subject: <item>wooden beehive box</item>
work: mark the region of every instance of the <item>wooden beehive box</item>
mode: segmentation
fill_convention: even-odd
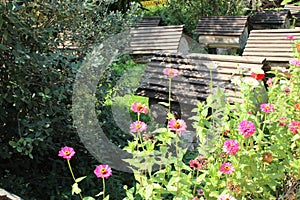
[[[184,25],[176,25],[174,26],[155,26],[143,27],[131,28],[130,33],[130,40],[128,49],[132,58],[137,63],[147,63],[152,56],[153,56],[155,52],[163,52],[174,53],[176,52],[187,53],[189,49],[188,43],[184,36]]]
[[[195,30],[195,34],[199,34],[199,43],[204,45],[210,48],[228,48],[233,50],[235,54],[237,49],[243,49],[246,43],[247,38],[249,30],[248,29],[247,16],[210,16],[208,17],[201,17],[199,21]]]
[[[290,28],[290,21],[292,17],[290,10],[284,9],[282,10],[267,10],[259,11],[250,16],[249,19],[250,30],[270,29],[279,29]]]
[[[191,110],[195,107],[198,101],[204,101],[211,94],[215,94],[216,85],[225,90],[227,101],[234,102],[242,102],[240,90],[232,81],[234,77],[244,76],[245,77],[250,76],[250,68],[260,68],[266,70],[265,65],[265,58],[258,58],[238,56],[233,56],[206,54],[190,54],[168,53],[157,53],[148,64],[147,67],[142,76],[140,84],[136,92],[137,95],[148,97],[149,99],[150,108],[158,104],[158,102],[168,102],[168,77],[162,73],[166,67],[171,67],[179,70],[181,76],[174,77],[172,81],[172,93],[171,97],[172,101],[172,106],[179,117],[187,121],[191,114]],[[242,73],[238,66],[245,66],[248,70]],[[166,116],[160,117],[165,120]]]
[[[296,27],[300,27],[300,5],[292,4],[286,4],[284,8],[290,10],[291,13],[293,17],[293,20],[295,20],[295,25]]]
[[[273,70],[279,67],[285,67],[289,64],[289,60],[291,60],[293,56],[293,50],[292,45],[294,42],[294,40],[300,40],[300,29],[267,29],[263,30],[253,30],[251,31],[245,48],[242,56],[250,56],[254,58],[266,58],[267,63]],[[292,35],[294,36],[293,40],[289,40],[285,37],[288,35]]]

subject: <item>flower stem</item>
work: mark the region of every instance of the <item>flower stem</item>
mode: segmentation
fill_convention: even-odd
[[[176,132],[176,154],[177,162],[178,174],[178,178],[180,178],[181,170],[179,166],[179,156],[178,158],[179,154],[178,143],[179,139],[177,131]],[[176,193],[178,196],[179,188],[179,181],[177,181],[177,189]]]
[[[194,184],[193,192],[193,196],[197,195],[196,194],[196,184]],[[199,174],[199,170],[197,170],[196,176],[196,180]]]
[[[68,166],[72,176],[73,180],[76,181],[76,179],[73,172],[70,162],[70,160],[67,160]]]
[[[141,145],[143,151],[145,151],[144,145],[140,131],[138,131],[138,137],[140,141]]]
[[[71,173],[72,177],[74,181],[75,183],[76,181],[76,179],[73,172],[70,162],[70,160],[67,160],[68,166]],[[80,192],[79,191],[79,195],[82,200],[83,198]]]
[[[103,184],[103,200],[105,197],[105,181],[103,176],[102,180]]]
[[[171,111],[171,89],[172,79],[170,76],[169,81],[169,94],[168,99],[169,103],[168,101],[169,104],[168,105],[168,112],[170,115]]]

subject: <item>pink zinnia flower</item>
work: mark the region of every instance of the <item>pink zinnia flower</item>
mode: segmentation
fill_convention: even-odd
[[[177,69],[169,68],[165,68],[163,71],[164,74],[170,77],[173,77],[181,75],[180,74],[178,70]]]
[[[252,77],[256,79],[257,80],[262,80],[265,76],[265,74],[263,70],[262,69],[254,68],[256,69],[252,69],[251,76]]]
[[[286,94],[289,94],[291,90],[287,85],[284,89]]]
[[[243,120],[238,126],[239,132],[244,136],[247,138],[253,135],[256,130],[255,124],[253,122],[245,120]]]
[[[289,60],[289,64],[293,65],[294,66],[300,66],[300,60],[299,60],[296,58]]]
[[[141,121],[137,121],[133,122],[130,126],[130,132],[134,133],[135,132],[141,132],[146,131],[147,127],[147,124]]]
[[[131,109],[133,112],[137,113],[141,113],[148,114],[148,110],[146,106],[144,104],[135,102],[135,103],[132,104]]]
[[[201,189],[199,189],[198,188],[197,193],[199,196],[203,196],[204,195],[204,191]]]
[[[221,164],[220,168],[220,172],[223,174],[230,174],[234,172],[235,170],[231,163],[227,163],[229,162]]]
[[[268,78],[267,82],[266,82],[269,87],[271,87],[273,84],[273,78]]]
[[[221,194],[218,198],[218,200],[236,200],[234,197],[228,194]]]
[[[223,147],[223,151],[228,154],[235,155],[239,150],[239,145],[238,141],[234,140],[228,140],[224,142]]]
[[[63,146],[59,152],[58,156],[63,157],[65,159],[70,160],[75,153],[74,149],[71,147],[65,146],[64,148]]]
[[[296,134],[300,133],[298,132],[300,129],[300,122],[298,121],[292,121],[288,126],[290,131],[295,134]]]
[[[96,167],[94,171],[94,174],[99,178],[104,178],[108,179],[108,176],[109,178],[112,174],[112,169],[108,166],[110,165],[100,165],[96,166]]]
[[[183,121],[185,120],[177,119],[179,120],[173,119],[169,121],[168,126],[169,129],[175,131],[180,135],[181,133],[185,133],[186,131],[187,126],[185,122]]]
[[[273,112],[275,108],[274,107],[273,105],[268,103],[269,104],[261,104],[260,107],[263,112],[268,113]]]
[[[190,160],[189,163],[190,167],[194,169],[195,170],[200,170],[202,167],[201,163],[196,159],[192,160]]]
[[[291,40],[294,38],[294,35],[288,35],[287,34],[286,39]]]
[[[278,126],[281,126],[286,127],[287,126],[286,122],[288,121],[288,118],[284,117],[281,117],[277,120],[279,121]]]

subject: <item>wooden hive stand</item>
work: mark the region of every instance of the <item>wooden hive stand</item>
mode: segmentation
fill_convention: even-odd
[[[241,95],[239,87],[232,82],[234,77],[244,77],[251,76],[250,70],[253,68],[268,70],[265,66],[265,58],[257,57],[258,58],[239,56],[213,55],[211,54],[190,54],[168,53],[157,53],[148,64],[146,69],[143,74],[138,88],[136,92],[137,95],[148,97],[151,111],[154,112],[153,116],[157,116],[159,122],[163,124],[166,119],[166,110],[164,110],[158,102],[168,102],[168,77],[162,73],[166,67],[171,67],[179,70],[180,76],[174,77],[172,80],[171,108],[178,116],[190,124],[192,122],[187,118],[191,117],[191,110],[196,107],[197,102],[206,100],[209,95],[216,93],[216,85],[225,90],[226,100],[232,103],[237,102],[242,102]],[[243,72],[237,66],[244,66],[247,70]],[[157,113],[163,113],[160,115]]]
[[[290,10],[291,13],[295,21],[295,27],[300,27],[300,5],[292,4],[286,4],[284,8]]]
[[[201,17],[199,21],[195,30],[195,34],[199,35],[199,43],[204,45],[209,48],[209,53],[211,49],[212,50],[216,49],[217,51],[225,49],[230,52],[227,54],[237,53],[237,49],[243,49],[246,43],[247,38],[249,30],[248,29],[247,16],[209,16],[207,17]],[[221,52],[217,54],[222,54]]]
[[[186,53],[189,51],[189,45],[187,41],[184,36],[184,25],[176,25],[172,26],[155,26],[143,27],[131,28],[130,33],[130,41],[128,49],[130,53],[129,53],[133,59],[137,63],[147,63],[152,56],[153,56],[155,52],[164,52],[173,53],[177,52]]]
[[[242,56],[250,56],[254,58],[266,58],[267,63],[271,70],[274,70],[279,67],[287,67],[290,61],[293,57],[293,50],[292,45],[294,42],[294,40],[300,40],[300,29],[267,29],[263,30],[252,30],[249,37],[245,48]],[[288,35],[292,35],[294,36],[293,40],[289,40],[285,37]]]
[[[250,16],[249,19],[250,30],[270,29],[279,29],[290,28],[290,21],[292,17],[290,10],[284,9],[282,10],[267,10],[259,11]]]

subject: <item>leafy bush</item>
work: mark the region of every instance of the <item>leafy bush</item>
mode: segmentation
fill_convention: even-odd
[[[15,0],[11,1],[1,1],[0,6],[0,61],[0,101],[1,105],[0,112],[1,128],[0,141],[1,173],[0,186],[18,194],[26,199],[44,199],[46,194],[49,199],[70,199],[69,185],[72,181],[64,176],[68,172],[61,167],[63,161],[56,161],[57,151],[61,146],[71,144],[78,149],[79,159],[77,163],[79,170],[85,172],[85,164],[96,165],[96,161],[92,158],[81,143],[73,124],[73,120],[71,116],[72,106],[71,98],[74,79],[84,57],[92,48],[94,43],[100,43],[109,36],[120,31],[129,24],[133,23],[138,16],[138,7],[134,7],[126,13],[109,10],[109,6],[116,1],[112,0],[98,1],[87,1],[75,2],[70,0],[62,1],[44,1],[40,3],[36,1],[26,1]],[[108,91],[113,88],[113,84],[102,86],[102,91]],[[102,80],[105,81],[117,75],[111,72]],[[127,178],[115,178],[115,182],[119,183]],[[86,187],[94,186],[92,182],[87,182]],[[120,195],[121,191],[114,186],[116,190],[116,195]]]

